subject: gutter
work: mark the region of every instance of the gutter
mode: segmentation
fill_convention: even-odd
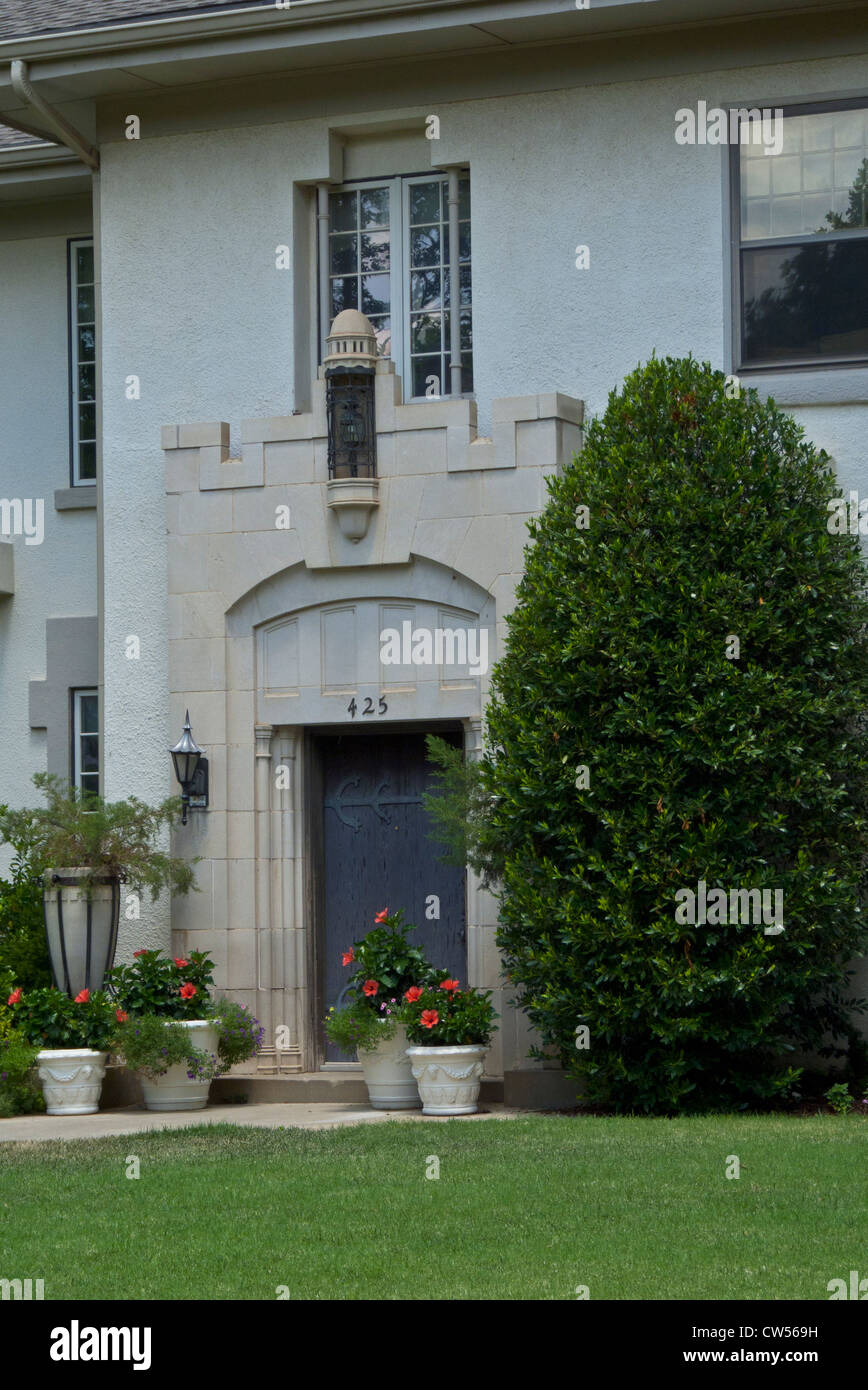
[[[14,60],[11,65],[10,76],[13,89],[18,97],[29,107],[42,117],[44,123],[42,128],[16,123],[14,127],[24,133],[56,143],[57,140],[78,155],[82,162],[95,172],[99,171],[99,154],[64,117],[47,103],[35,90],[29,80],[29,64],[22,60]]]

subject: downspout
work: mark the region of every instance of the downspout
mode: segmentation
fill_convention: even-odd
[[[11,84],[17,96],[28,106],[39,114],[52,133],[63,144],[75,152],[86,166],[96,173],[99,169],[99,153],[74,128],[35,91],[29,80],[29,64],[22,60],[14,60],[11,65]],[[44,137],[45,132],[31,129],[26,132]]]
[[[459,192],[459,169],[453,166],[448,168],[448,219],[450,244],[449,252],[450,303],[450,394],[456,398],[462,395],[462,375],[460,327]]]

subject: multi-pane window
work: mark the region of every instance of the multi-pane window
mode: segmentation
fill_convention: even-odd
[[[73,700],[73,734],[72,765],[74,786],[85,793],[99,793],[99,746],[98,695],[96,690],[74,690],[72,694]]]
[[[359,183],[331,193],[329,205],[329,304],[331,318],[348,307],[360,310],[373,322],[380,353],[393,359],[404,380],[408,396],[450,395],[450,318],[452,309],[447,176],[429,175]],[[469,177],[459,179],[459,308],[461,328],[462,392],[469,393],[473,390],[470,208]]]
[[[780,153],[767,154],[759,140],[734,147],[739,187],[740,237],[738,277],[740,287],[741,366],[803,365],[868,359],[868,105],[823,111],[789,112],[783,116]]]
[[[96,291],[94,280],[94,254],[92,240],[72,240],[70,244],[70,268],[71,400],[72,484],[93,484],[96,479]]]

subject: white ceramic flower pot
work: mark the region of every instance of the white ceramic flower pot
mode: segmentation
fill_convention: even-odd
[[[38,1075],[42,1086],[47,1115],[81,1115],[95,1113],[99,1110],[99,1099],[108,1053],[84,1049],[41,1050],[37,1056]]]
[[[478,1098],[487,1046],[480,1045],[411,1047],[407,1051],[423,1106],[423,1113],[434,1115],[458,1115],[476,1113]]]
[[[205,1108],[208,1102],[210,1080],[193,1080],[187,1077],[187,1063],[180,1063],[169,1067],[165,1074],[154,1079],[141,1075],[141,1080],[145,1107],[151,1111],[176,1111],[197,1110]],[[217,1029],[211,1020],[176,1020],[191,1033],[191,1045],[198,1050],[213,1054],[217,1054],[218,1040]]]
[[[43,909],[47,941],[55,985],[73,998],[85,988],[95,991],[102,988],[106,972],[112,967],[116,947],[120,902],[120,886],[117,878],[102,878],[93,883],[89,897],[83,883],[84,869],[78,867],[47,870],[44,876]]]
[[[373,1108],[391,1110],[419,1109],[420,1098],[407,1053],[407,1042],[406,1029],[398,1024],[394,1037],[381,1043],[377,1049],[369,1051],[360,1050],[358,1054],[368,1089],[370,1103]]]

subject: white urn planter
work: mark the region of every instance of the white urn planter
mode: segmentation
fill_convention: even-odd
[[[85,1115],[97,1112],[108,1053],[83,1048],[71,1049],[41,1050],[37,1056],[38,1077],[41,1083],[46,1106],[46,1113],[50,1115]]]
[[[163,1075],[153,1078],[144,1075],[140,1077],[145,1105],[148,1110],[158,1112],[197,1110],[205,1108],[208,1102],[210,1080],[195,1080],[187,1077],[187,1063],[179,1063],[169,1067]],[[189,1031],[191,1044],[196,1050],[216,1054],[218,1046],[218,1033],[213,1021],[207,1020],[175,1020]]]
[[[406,1029],[399,1024],[393,1037],[382,1042],[374,1050],[360,1050],[358,1054],[368,1089],[370,1103],[373,1108],[388,1110],[418,1109],[420,1104],[419,1094],[407,1052],[407,1040]]]
[[[478,1098],[487,1046],[482,1044],[457,1046],[427,1046],[409,1047],[407,1051],[422,1103],[423,1113],[431,1115],[459,1115],[475,1113],[478,1108]]]
[[[113,964],[116,947],[120,904],[120,883],[115,877],[98,878],[87,893],[84,878],[88,870],[81,867],[48,869],[44,874],[43,907],[47,941],[55,985],[74,999],[85,987],[93,992],[101,988],[106,974]]]

